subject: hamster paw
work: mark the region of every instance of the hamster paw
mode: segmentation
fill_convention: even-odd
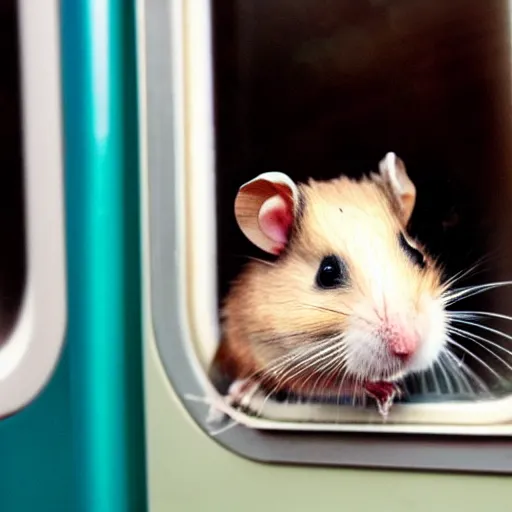
[[[253,397],[259,389],[259,383],[254,381],[251,379],[240,379],[234,381],[230,386],[227,394],[225,398],[227,404],[235,408],[238,408],[244,410],[250,410],[250,404]]]

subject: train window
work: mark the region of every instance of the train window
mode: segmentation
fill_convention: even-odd
[[[501,0],[487,2],[414,0],[316,1],[237,0],[189,3],[140,1],[143,22],[140,37],[141,116],[151,314],[159,353],[171,383],[196,421],[229,448],[259,460],[499,471],[511,471],[506,457],[512,412],[512,291],[511,196],[512,132],[509,120],[511,87],[509,3]],[[480,444],[488,450],[486,459],[472,454]]]
[[[31,2],[13,0],[1,3],[0,12],[0,32],[3,74],[0,83],[0,101],[2,112],[0,123],[2,149],[0,159],[2,163],[0,194],[0,210],[2,214],[0,233],[3,243],[0,259],[0,418],[10,415],[27,405],[44,387],[55,366],[63,342],[65,311],[63,219],[59,78],[58,2],[50,0]]]
[[[4,28],[0,31],[2,58],[4,72],[0,87],[0,98],[3,113],[0,126],[3,143],[1,157],[3,167],[0,205],[4,222],[0,223],[1,237],[4,242],[4,249],[0,256],[0,286],[3,291],[1,295],[2,331],[4,337],[10,332],[17,316],[20,308],[26,274],[24,237],[25,231],[23,196],[23,177],[21,115],[21,106],[19,80],[19,71],[20,59],[18,43],[18,21],[16,0],[2,4],[0,22]]]

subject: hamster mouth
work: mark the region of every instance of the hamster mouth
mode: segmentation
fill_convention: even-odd
[[[401,396],[402,392],[400,388],[396,383],[384,381],[380,381],[376,382],[369,382],[364,385],[366,393],[376,401],[379,412],[383,418],[387,416],[395,398]]]
[[[317,389],[301,389],[300,385],[275,390],[275,388],[266,390],[270,397],[274,400],[281,403],[287,402],[290,403],[296,402],[309,403],[331,401],[340,405],[352,403],[355,398],[368,397],[375,401],[379,412],[382,417],[386,417],[395,399],[402,395],[402,391],[396,382],[388,380],[381,380],[361,382],[348,379],[340,385],[339,381],[327,383]],[[263,390],[267,387],[263,385]]]

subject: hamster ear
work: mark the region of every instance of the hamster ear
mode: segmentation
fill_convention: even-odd
[[[290,231],[294,221],[299,197],[299,192],[295,183],[286,174],[275,172],[269,172],[260,175],[240,188],[235,201],[235,216],[241,230],[250,241],[265,252],[277,255],[285,248],[289,240]]]
[[[416,199],[416,189],[414,184],[408,176],[404,162],[393,152],[389,152],[379,163],[379,171],[382,178],[389,191],[396,200],[400,208],[401,221],[404,227],[408,224],[414,208]]]

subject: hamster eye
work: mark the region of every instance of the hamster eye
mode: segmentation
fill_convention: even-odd
[[[421,268],[425,268],[426,264],[425,259],[422,253],[417,249],[411,246],[406,239],[402,232],[399,235],[399,243],[401,248],[413,263]]]
[[[325,289],[335,288],[341,286],[344,282],[346,277],[345,274],[345,268],[341,261],[335,256],[328,256],[323,258],[318,270],[316,278],[316,282],[319,287]]]

